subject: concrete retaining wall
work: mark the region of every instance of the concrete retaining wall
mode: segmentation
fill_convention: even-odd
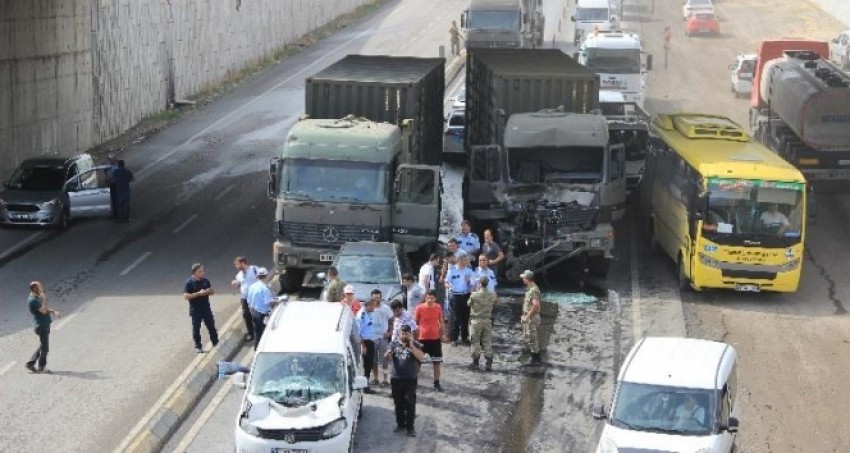
[[[838,19],[845,25],[850,27],[850,0],[808,0],[813,4]],[[838,34],[836,30],[836,35]]]
[[[0,0],[0,177],[4,177],[24,158],[40,155],[71,155],[119,135],[150,114],[163,110],[169,99],[187,97],[260,60],[277,49],[363,4],[369,0],[243,0],[238,11],[234,0]]]

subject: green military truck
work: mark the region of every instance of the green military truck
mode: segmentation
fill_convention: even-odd
[[[274,263],[282,292],[293,292],[304,286],[321,286],[317,275],[331,264],[343,243],[355,241],[390,241],[400,243],[408,253],[428,253],[435,246],[439,231],[440,197],[440,161],[442,137],[442,100],[444,96],[444,59],[349,55],[307,80],[306,113],[290,130],[284,144],[270,166],[269,194],[276,202],[274,226]]]
[[[466,34],[465,41],[467,49],[478,48],[536,48],[542,46],[544,35],[545,17],[542,10],[542,0],[471,0],[468,8],[461,13],[461,25]]]
[[[568,260],[576,260],[581,268],[596,277],[605,277],[610,265],[614,243],[613,215],[624,207],[626,195],[624,146],[609,144],[608,122],[599,112],[599,77],[558,50],[546,49],[505,50],[497,49],[475,49],[469,55],[467,73],[467,144],[470,154],[464,190],[465,210],[479,228],[493,228],[506,253],[505,275],[511,281],[516,281],[524,268],[540,273]]]

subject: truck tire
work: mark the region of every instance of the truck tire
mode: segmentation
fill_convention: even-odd
[[[280,277],[280,283],[281,293],[296,293],[301,289],[305,272],[303,269],[287,269]]]
[[[610,264],[611,260],[607,259],[604,256],[598,255],[594,256],[588,257],[587,263],[588,273],[593,277],[601,279],[605,279],[606,278],[610,268]]]

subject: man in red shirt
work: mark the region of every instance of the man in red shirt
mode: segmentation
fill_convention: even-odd
[[[429,290],[426,294],[423,303],[416,307],[414,315],[414,320],[419,327],[418,334],[418,340],[422,345],[422,351],[430,356],[430,361],[433,363],[434,369],[433,373],[435,390],[442,392],[443,390],[440,384],[440,378],[442,358],[442,343],[441,339],[444,332],[443,315],[441,306],[437,301],[435,290]]]

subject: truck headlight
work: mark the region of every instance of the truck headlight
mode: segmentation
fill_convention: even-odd
[[[323,439],[327,439],[335,437],[341,434],[345,430],[347,426],[347,422],[344,418],[340,418],[326,425],[323,431],[322,435]]]
[[[259,434],[258,429],[249,421],[247,417],[240,417],[239,425],[242,430],[247,434],[258,438]]]

